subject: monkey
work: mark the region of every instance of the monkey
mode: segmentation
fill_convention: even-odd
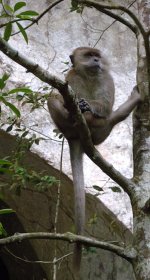
[[[79,47],[74,50],[70,57],[72,67],[68,72],[66,76],[66,81],[72,89],[78,101],[78,105],[85,119],[91,134],[92,141],[94,145],[101,144],[109,135],[115,125],[125,119],[141,100],[141,98],[136,86],[128,99],[128,100],[115,111],[113,109],[115,90],[114,82],[109,70],[109,63],[100,50],[89,47]],[[58,98],[53,98],[49,97],[48,102],[48,106],[50,114],[54,122],[67,139],[69,145],[74,187],[75,213],[75,222],[76,234],[82,235],[84,231],[85,217],[85,195],[84,186],[83,163],[83,156],[84,152],[83,147],[80,141],[79,134],[76,124],[71,115],[66,108],[61,94]],[[81,243],[77,242],[74,248],[73,266],[76,273],[79,273],[82,253],[82,247]]]

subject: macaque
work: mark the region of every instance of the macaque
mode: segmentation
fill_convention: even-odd
[[[109,135],[113,127],[118,123],[124,120],[141,100],[140,96],[136,87],[133,90],[128,100],[115,111],[112,110],[114,102],[114,95],[115,91],[113,79],[109,71],[109,65],[106,59],[98,49],[87,47],[80,47],[75,49],[70,57],[72,64],[72,69],[67,73],[66,80],[73,90],[78,101],[78,105],[85,119],[91,133],[92,140],[94,145],[97,145],[103,142]],[[48,98],[48,106],[50,114],[56,125],[64,135],[68,141],[70,149],[70,155],[73,177],[75,204],[75,222],[76,234],[82,235],[84,231],[85,215],[85,195],[84,186],[83,163],[83,153],[84,153],[82,145],[80,141],[79,134],[75,121],[71,118],[71,114],[67,110],[62,96],[55,98]],[[82,249],[82,245],[76,242],[74,250],[74,261],[73,259],[74,270],[78,273],[80,266]]]

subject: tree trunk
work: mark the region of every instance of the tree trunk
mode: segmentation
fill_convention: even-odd
[[[135,112],[134,117],[134,121],[133,125],[134,129],[133,134],[133,146],[134,168],[134,179],[137,185],[132,203],[133,209],[133,240],[135,248],[138,252],[138,256],[133,262],[133,266],[135,274],[137,280],[150,280],[150,65],[150,58],[149,56],[150,52],[149,39],[145,32],[143,37],[140,33],[137,39],[138,47],[138,57],[137,80],[138,85],[143,98],[143,102],[139,109]],[[150,13],[150,2],[148,5],[148,1],[142,0],[137,1],[139,15],[139,19],[143,26],[146,32],[147,32],[150,27],[149,17]]]

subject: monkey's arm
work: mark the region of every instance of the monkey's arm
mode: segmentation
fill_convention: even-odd
[[[126,102],[121,105],[116,111],[112,112],[112,113],[109,118],[110,125],[113,127],[113,126],[122,121],[126,118],[128,117],[128,116],[140,101],[142,101],[141,97],[138,91],[137,86],[135,86],[132,91],[131,95]]]

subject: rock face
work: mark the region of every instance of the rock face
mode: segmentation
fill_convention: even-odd
[[[44,16],[39,22],[38,26],[34,25],[28,29],[29,43],[27,46],[19,34],[11,38],[10,43],[22,53],[52,73],[64,77],[64,72],[68,67],[65,63],[69,61],[69,56],[74,48],[81,46],[95,46],[101,50],[109,58],[111,71],[115,81],[116,93],[116,98],[115,108],[120,104],[126,100],[132,89],[135,84],[135,77],[136,49],[133,34],[127,28],[93,9],[85,9],[82,16],[74,12],[70,13],[70,1],[66,0],[55,7]],[[106,160],[110,161],[118,170],[128,177],[132,177],[132,138],[131,119],[129,118],[117,126],[112,132],[108,139],[101,145],[98,148]],[[131,209],[129,215],[130,204],[127,195],[123,193],[120,194],[112,192],[110,187],[117,185],[113,182],[94,165],[90,160],[85,157],[86,186],[88,191],[93,192],[92,185],[98,185],[105,190],[99,197],[128,227],[132,228],[132,220]],[[31,113],[28,106],[21,108],[22,114],[23,125],[32,128],[31,133],[36,131],[45,135],[50,137],[49,141],[41,142],[39,146],[34,146],[33,150],[52,164],[55,168],[59,168],[60,160],[61,143],[56,141],[53,131],[53,124],[48,114],[45,110],[39,109]],[[9,87],[20,86],[29,86],[34,90],[41,92],[43,84],[35,77],[31,74],[26,72],[24,68],[11,61],[1,54],[1,66],[2,72],[6,71],[11,73]],[[33,9],[42,12],[51,1],[45,2],[31,0],[26,2],[28,9]],[[68,145],[65,143],[63,166],[63,172],[71,177],[71,174],[69,162]],[[117,201],[114,205],[114,200]]]
[[[38,25],[34,25],[28,30],[29,42],[27,46],[20,35],[14,36],[10,41],[11,45],[49,71],[62,77],[64,76],[63,71],[67,68],[66,64],[69,60],[69,56],[73,49],[80,46],[95,46],[103,51],[110,61],[111,69],[115,81],[116,91],[116,99],[115,108],[120,104],[125,101],[135,83],[135,78],[136,50],[134,38],[131,32],[127,28],[111,19],[99,13],[93,9],[85,9],[82,16],[74,12],[70,13],[70,0],[65,0],[46,14],[40,21]],[[118,225],[117,235],[114,235],[114,230],[113,225],[116,218],[112,212],[131,229],[132,225],[132,217],[130,203],[126,194],[122,191],[119,193],[112,192],[111,187],[116,185],[89,160],[85,156],[85,168],[86,190],[91,193],[96,194],[100,201],[90,195],[87,196],[87,227],[86,232],[96,236],[100,239],[115,240],[127,242],[129,237],[123,235],[130,232],[121,224]],[[5,200],[12,208],[16,209],[18,218],[26,231],[53,231],[53,226],[55,213],[56,191],[54,187],[46,193],[40,193],[31,189],[22,190],[20,197],[5,192]],[[31,113],[29,106],[21,108],[23,125],[32,128],[31,133],[36,131],[39,136],[44,135],[48,137],[49,141],[41,141],[39,146],[34,145],[32,151],[47,161],[46,163],[34,154],[27,155],[27,160],[26,165],[30,165],[33,160],[35,171],[45,170],[49,173],[59,178],[59,172],[61,148],[61,142],[54,135],[53,131],[54,127],[48,112],[43,109],[38,109]],[[110,161],[118,170],[128,177],[132,176],[132,136],[131,119],[129,118],[117,126],[112,132],[110,137],[101,145],[98,148],[106,160]],[[128,264],[124,261],[110,253],[97,250],[95,253],[84,256],[82,279],[123,279],[133,279],[130,268],[126,269]],[[71,171],[69,161],[68,146],[65,142],[64,149],[61,205],[58,230],[63,232],[71,230],[73,225],[72,191]],[[11,61],[0,53],[1,67],[1,73],[6,72],[11,73],[9,87],[25,86],[29,86],[38,92],[42,91],[41,87],[45,86],[35,77],[31,74],[26,72],[24,68]],[[50,241],[33,241],[32,247],[36,253],[27,257],[33,259],[52,260],[54,247]],[[58,279],[73,279],[70,263],[67,258],[62,262],[60,271],[58,273]],[[27,1],[28,8],[41,12],[52,2],[36,0]],[[43,263],[40,274],[36,279],[52,279],[52,266]],[[4,141],[1,152],[0,157],[5,156],[8,152],[9,145],[11,150],[15,140],[3,134],[0,141],[8,137],[8,143]],[[59,243],[58,248],[58,255],[62,256],[68,252],[68,247],[71,252],[71,247],[65,244]],[[97,215],[96,224],[89,226],[88,222],[95,214]],[[92,188],[93,184],[103,188],[103,192],[98,193]],[[9,231],[14,232],[18,230],[14,228]],[[119,1],[120,5],[127,1]],[[25,273],[25,279],[30,279]],[[12,266],[12,275],[15,273]],[[66,266],[68,267],[67,271],[68,275],[66,275]],[[67,278],[62,278],[62,272],[63,274]],[[6,260],[7,256],[2,256]],[[42,273],[47,273],[44,277]],[[112,211],[110,212],[107,207]]]

